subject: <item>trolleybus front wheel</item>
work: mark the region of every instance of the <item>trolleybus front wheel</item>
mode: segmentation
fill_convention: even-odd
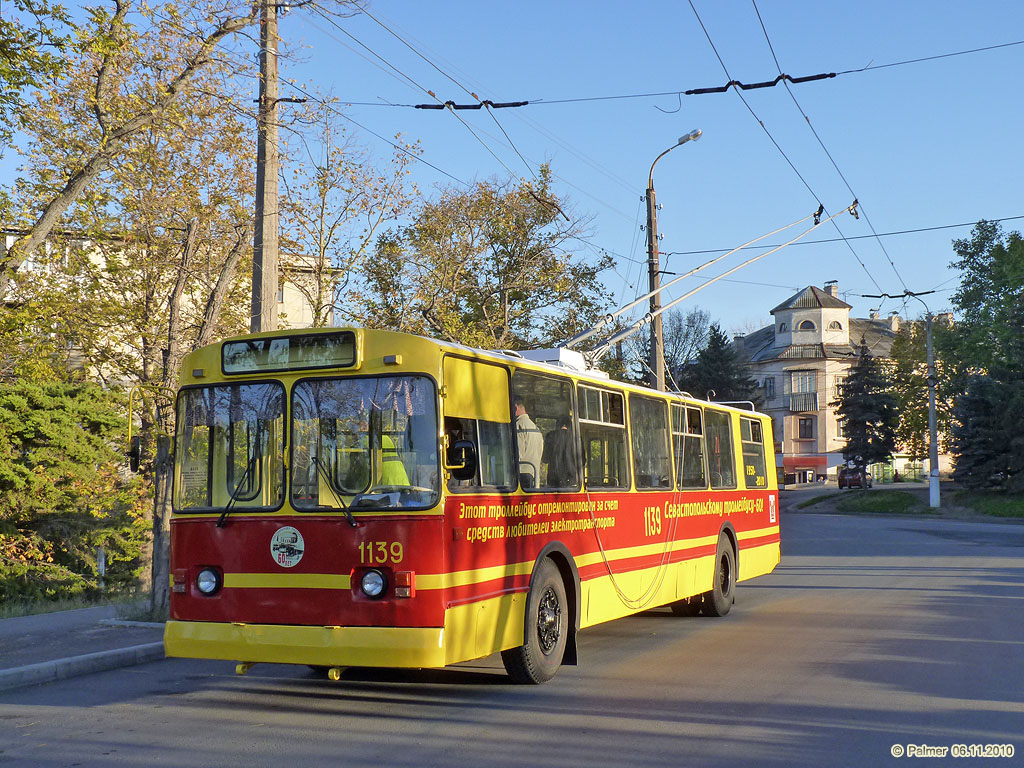
[[[514,682],[526,684],[538,684],[550,680],[556,673],[561,664],[567,641],[568,631],[568,605],[564,584],[559,570],[550,559],[545,559],[538,567],[528,596],[525,617],[525,644],[502,652],[501,657],[506,670]]]

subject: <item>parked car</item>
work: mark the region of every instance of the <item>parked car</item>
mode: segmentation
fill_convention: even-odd
[[[861,488],[871,488],[873,483],[873,478],[865,469],[844,467],[839,470],[838,477],[838,485],[839,489],[856,487]]]

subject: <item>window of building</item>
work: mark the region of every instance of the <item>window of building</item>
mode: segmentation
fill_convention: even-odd
[[[789,394],[812,393],[817,391],[816,382],[816,371],[790,371],[790,390]]]
[[[800,417],[798,421],[798,439],[815,439],[815,417]]]
[[[836,438],[845,438],[846,434],[845,419],[837,419]]]
[[[806,319],[799,324],[799,330],[804,331],[812,331],[816,329],[814,322]]]
[[[764,380],[765,397],[769,400],[776,398],[775,389],[775,376],[767,376]]]
[[[778,331],[781,333],[786,331],[788,327],[786,323],[780,323]]]
[[[837,321],[831,321],[828,326],[828,330],[833,331],[841,331],[842,327],[841,323]]]

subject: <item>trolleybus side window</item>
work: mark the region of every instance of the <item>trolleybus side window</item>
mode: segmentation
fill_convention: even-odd
[[[672,405],[673,425],[673,438],[676,461],[677,482],[679,489],[706,488],[708,484],[705,467],[702,412],[700,408],[687,406]]]
[[[513,398],[519,477],[523,489],[579,489],[579,474],[573,413],[572,383],[565,379],[516,371],[513,376]]]
[[[580,434],[584,460],[584,479],[587,489],[627,488],[630,484],[628,451],[623,397],[621,393],[580,385],[578,389]]]
[[[765,451],[762,430],[762,424],[757,420],[741,417],[740,421],[745,483],[746,488],[767,488],[767,481],[765,459]]]
[[[705,413],[706,431],[706,439],[711,485],[712,489],[736,488],[735,465],[732,438],[731,418],[730,414],[707,409]]]
[[[228,506],[250,510],[276,508],[283,503],[284,473],[284,386],[276,383],[218,385],[181,390],[178,403],[177,462],[173,500],[177,512],[199,512]]]
[[[292,504],[298,510],[342,509],[347,506],[358,508],[421,508],[435,504],[438,491],[438,458],[436,390],[432,381],[422,376],[375,377],[310,379],[298,382],[292,390]]]
[[[638,490],[664,488],[672,488],[671,460],[669,453],[667,404],[663,401],[653,398],[630,396],[629,401],[630,426],[635,484]]]
[[[515,480],[512,447],[511,424],[457,417],[446,417],[444,424],[449,447],[459,440],[468,440],[474,443],[477,453],[477,469],[474,478],[459,481],[452,476],[448,482],[448,488],[453,491],[484,488],[503,490],[509,490],[515,488]]]

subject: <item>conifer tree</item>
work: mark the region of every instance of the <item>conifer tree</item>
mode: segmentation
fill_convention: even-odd
[[[844,459],[861,468],[874,463],[888,461],[895,449],[898,418],[897,405],[879,364],[871,355],[866,343],[862,337],[859,352],[859,359],[844,382],[838,399],[831,403],[843,424],[847,442],[843,450]]]

